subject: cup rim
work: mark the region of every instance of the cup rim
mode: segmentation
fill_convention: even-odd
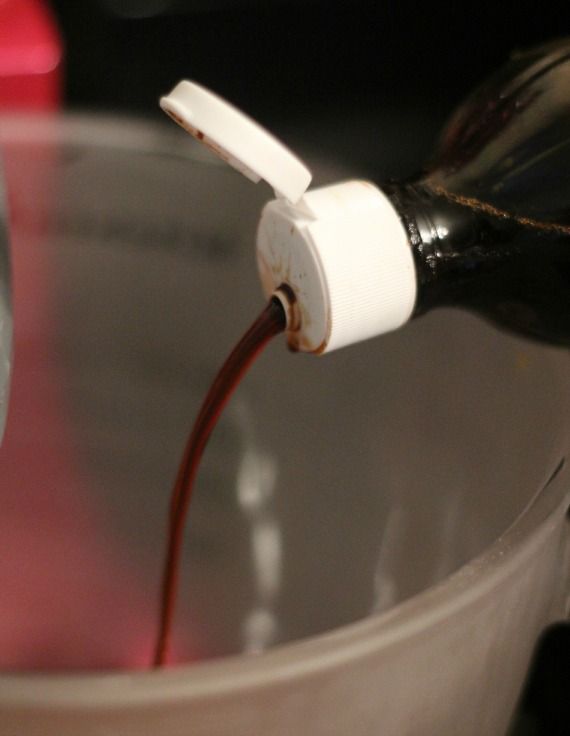
[[[182,699],[187,703],[205,698],[232,695],[338,667],[380,650],[386,650],[435,626],[444,625],[450,617],[474,605],[482,598],[526,568],[531,557],[557,534],[567,515],[570,498],[570,473],[563,457],[549,475],[548,479],[506,531],[482,553],[440,582],[385,611],[308,638],[283,644],[257,655],[237,654],[210,661],[176,666],[159,670],[62,674],[52,673],[0,673],[0,705],[15,707],[33,703],[35,707],[84,709],[129,708],[178,702]]]
[[[387,610],[314,636],[280,645],[260,654],[252,655],[235,654],[217,659],[153,671],[102,671],[90,673],[0,673],[0,707],[22,707],[33,702],[34,707],[88,709],[130,708],[142,705],[166,704],[183,699],[188,702],[206,697],[237,694],[241,691],[269,686],[274,683],[340,666],[372,652],[385,650],[434,626],[444,624],[449,616],[473,605],[483,596],[514,576],[524,567],[537,548],[549,543],[565,517],[570,503],[570,473],[563,457],[551,471],[543,485],[507,530],[479,555],[439,582]],[[202,162],[207,165],[222,166],[191,144],[181,150],[179,136],[164,136],[165,126],[128,117],[106,116],[90,117],[78,114],[63,116],[3,116],[0,140],[15,136],[23,141],[39,131],[55,141],[72,131],[75,142],[92,142],[93,125],[108,131],[108,139],[97,141],[112,147],[140,147],[141,143],[152,144],[154,150]],[[130,130],[116,132],[115,125],[121,120]]]

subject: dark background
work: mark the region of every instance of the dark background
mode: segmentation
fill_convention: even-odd
[[[160,119],[157,99],[183,77],[194,79],[225,96],[308,156],[338,162],[356,175],[384,177],[410,174],[424,162],[448,113],[477,82],[498,67],[513,50],[570,34],[570,6],[563,2],[457,2],[453,5],[415,0],[392,0],[337,2],[316,0],[55,0],[51,2],[65,43],[65,100],[67,107],[135,114]],[[570,628],[560,625],[548,632],[538,649],[536,660],[511,736],[570,734]]]
[[[316,156],[340,160],[356,169],[355,173],[395,176],[410,172],[423,161],[448,113],[476,83],[505,60],[511,50],[570,33],[570,8],[564,3],[457,2],[453,4],[407,0],[345,0],[86,0],[52,0],[66,44],[66,99],[70,105],[161,116],[155,101],[183,76],[209,86],[280,135]]]

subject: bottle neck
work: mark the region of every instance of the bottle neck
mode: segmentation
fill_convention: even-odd
[[[432,190],[422,180],[410,183],[386,186],[385,191],[402,219],[407,231],[415,263],[418,285],[414,317],[438,306],[470,305],[473,299],[480,298],[483,282],[492,282],[493,275],[512,252],[506,231],[501,234],[501,224],[463,203]]]

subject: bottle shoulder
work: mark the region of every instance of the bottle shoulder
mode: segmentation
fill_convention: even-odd
[[[570,233],[570,123],[570,40],[566,39],[550,46],[517,56],[498,73],[473,93],[452,116],[441,138],[440,145],[423,183],[442,195],[501,216],[524,219],[547,229],[553,225]]]

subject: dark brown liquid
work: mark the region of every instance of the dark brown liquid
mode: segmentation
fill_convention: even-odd
[[[184,529],[194,483],[204,449],[220,415],[247,370],[272,337],[283,331],[286,326],[286,316],[278,299],[272,299],[233,350],[220,370],[208,392],[193,426],[179,468],[171,499],[167,553],[163,573],[160,608],[160,621],[154,656],[154,667],[167,664],[178,589],[179,573]]]

